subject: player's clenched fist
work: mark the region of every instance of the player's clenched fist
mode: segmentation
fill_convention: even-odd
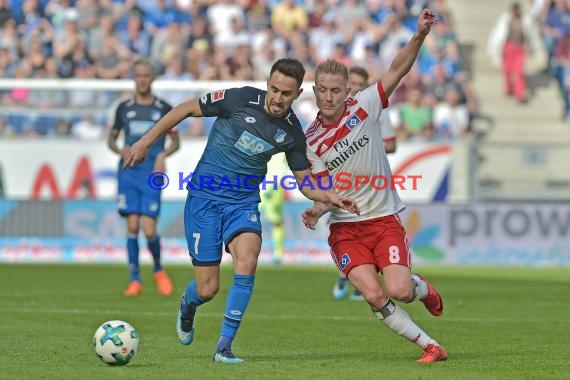
[[[434,11],[430,9],[424,9],[421,13],[418,18],[418,32],[424,36],[428,35],[433,25],[437,24],[437,19],[436,15]]]

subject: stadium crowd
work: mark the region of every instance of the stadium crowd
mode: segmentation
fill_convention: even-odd
[[[379,79],[397,52],[411,38],[418,13],[426,6],[436,11],[439,22],[428,37],[415,66],[391,99],[390,118],[401,139],[416,140],[455,139],[468,132],[471,121],[477,111],[477,98],[466,74],[454,26],[453,16],[445,0],[218,0],[0,0],[0,78],[132,79],[131,63],[138,58],[148,58],[155,65],[159,79],[182,81],[207,80],[265,81],[272,63],[278,58],[288,56],[300,59],[307,69],[306,82],[314,80],[314,69],[317,63],[332,57],[350,66],[358,65],[368,70],[371,82]],[[1,92],[0,137],[23,136],[74,136],[78,138],[101,138],[106,134],[108,109],[117,99],[117,92],[78,89],[67,91],[40,89],[12,88]],[[187,120],[181,127],[183,135],[200,136],[209,133],[209,120]],[[174,105],[195,94],[181,91],[171,91],[157,94]],[[315,109],[303,99],[297,106],[301,119],[308,122],[314,115]]]

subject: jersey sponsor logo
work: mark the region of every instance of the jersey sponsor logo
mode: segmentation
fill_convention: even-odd
[[[129,133],[130,135],[141,136],[145,134],[149,129],[151,129],[154,124],[154,122],[150,121],[133,120],[129,122]]]
[[[281,143],[284,141],[285,137],[287,134],[284,130],[280,129],[278,129],[274,137],[274,138],[277,143]]]
[[[225,90],[218,90],[220,91],[215,91],[211,93],[211,102],[214,103],[218,101],[223,100],[225,96]]]
[[[235,145],[239,150],[249,155],[254,155],[265,152],[275,147],[261,139],[244,130]]]
[[[348,265],[351,261],[350,257],[349,257],[348,253],[344,253],[341,257],[340,261],[339,262],[341,269],[344,270]]]
[[[152,111],[151,115],[151,119],[154,121],[158,121],[159,120],[161,116],[160,112],[155,110],[156,111]]]
[[[361,138],[351,143],[350,144],[347,138],[338,142],[333,146],[335,152],[339,152],[338,156],[331,160],[325,162],[326,169],[331,171],[339,167],[352,157],[369,143],[369,138],[367,135],[363,135]]]
[[[250,124],[254,124],[256,121],[256,119],[254,117],[250,116],[244,118],[245,121]]]
[[[132,110],[132,111],[127,112],[126,117],[129,118],[134,118],[136,115],[136,111]]]

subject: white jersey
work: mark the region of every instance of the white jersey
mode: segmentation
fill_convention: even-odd
[[[320,119],[320,112],[306,132],[308,148],[307,156],[311,164],[311,173],[317,177],[327,175],[332,176],[334,191],[354,199],[360,208],[361,214],[356,215],[335,207],[331,212],[331,223],[340,222],[351,222],[367,220],[398,213],[403,210],[404,206],[396,190],[392,190],[391,171],[388,159],[384,149],[382,131],[379,123],[382,110],[389,105],[380,81],[345,101],[345,112],[337,124],[327,125]],[[368,183],[357,185],[357,175],[361,182],[368,178]]]
[[[396,130],[392,126],[392,124],[388,110],[384,109],[380,116],[379,125],[380,125],[382,138],[384,142],[396,140]]]

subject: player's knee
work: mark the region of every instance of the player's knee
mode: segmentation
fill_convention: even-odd
[[[243,255],[238,258],[236,265],[236,270],[239,270],[240,273],[251,273],[251,274],[255,273],[258,261],[258,257],[259,256],[251,254],[253,255]]]
[[[157,236],[156,232],[154,231],[146,231],[145,229],[144,234],[146,239],[150,241],[150,240],[154,240]]]
[[[363,293],[362,294],[367,303],[373,308],[377,309],[383,307],[381,306],[385,305],[388,300],[387,296],[382,292],[374,292],[376,293],[371,293],[367,294]]]
[[[359,289],[367,303],[373,307],[377,307],[378,308],[384,305],[388,300],[388,299],[381,286],[377,286],[379,287],[374,287],[362,289]]]
[[[201,298],[206,302],[214,298],[217,293],[218,293],[219,289],[219,284],[212,283],[208,283],[197,288],[197,292],[200,298]]]
[[[133,226],[129,225],[127,229],[129,235],[134,236],[138,236],[139,232],[139,230],[138,226]]]
[[[397,284],[387,285],[387,288],[389,295],[391,298],[401,302],[409,302],[413,300],[413,293],[412,289],[411,284],[407,283],[401,283]]]

